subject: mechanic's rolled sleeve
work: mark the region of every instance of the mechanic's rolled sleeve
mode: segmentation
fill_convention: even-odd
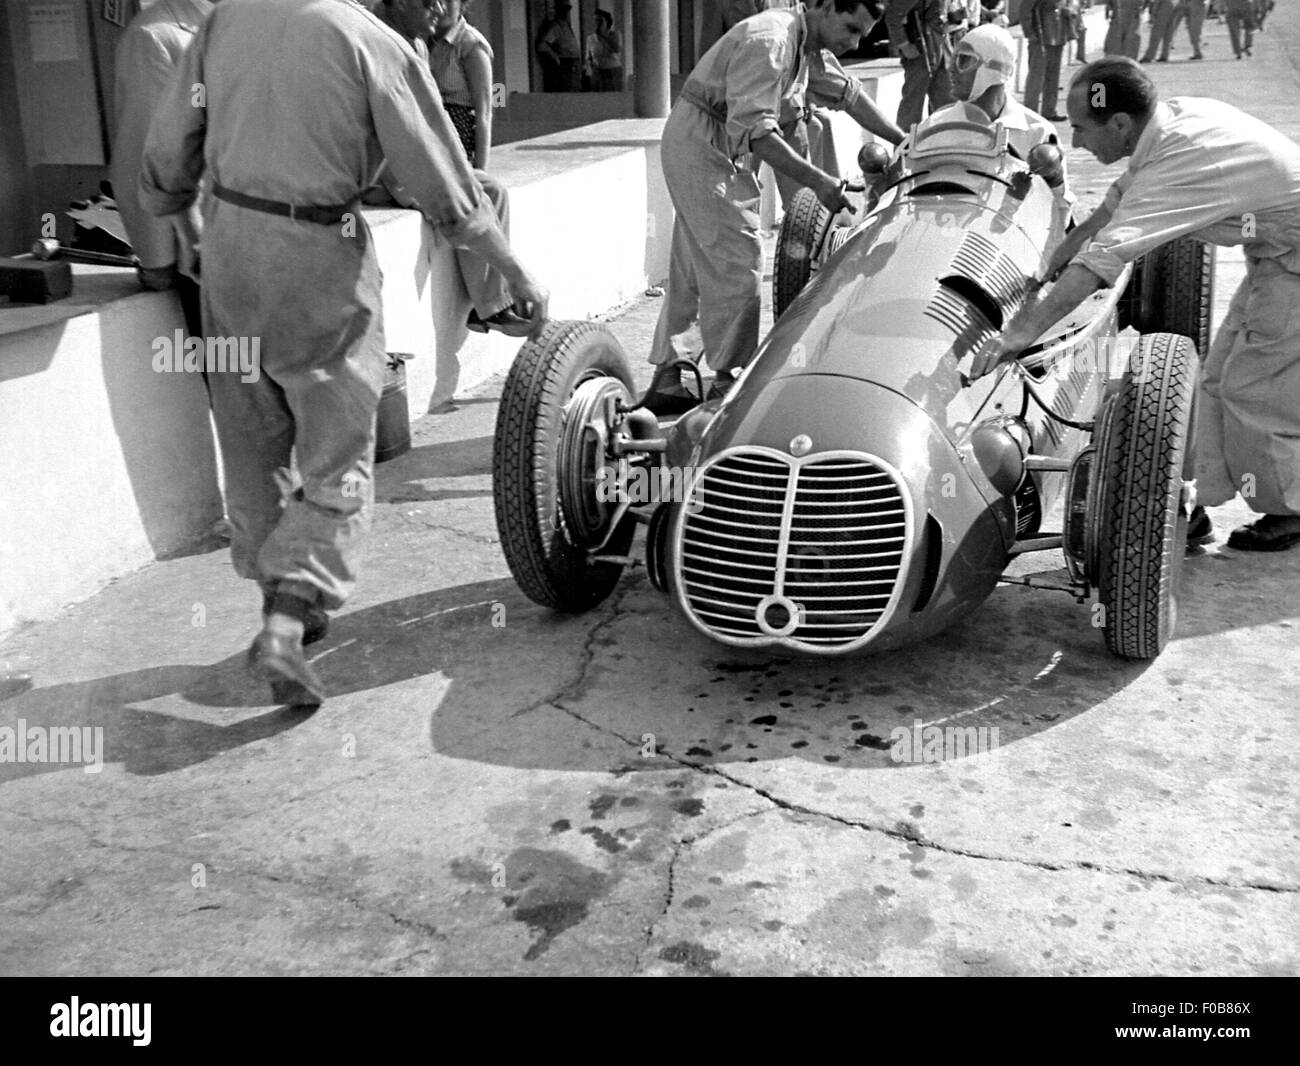
[[[1210,152],[1187,139],[1171,146],[1136,170],[1130,169],[1108,191],[1105,202],[1114,212],[1109,222],[1073,261],[1097,275],[1107,286],[1113,286],[1126,266],[1150,250],[1182,236],[1204,229],[1238,212],[1237,201],[1229,182]]]
[[[791,54],[791,42],[787,35],[763,34],[746,37],[734,51],[728,63],[726,73],[727,133],[728,145],[733,158],[750,152],[752,142],[779,131],[779,116],[782,100],[782,89],[795,62]]]
[[[858,78],[849,75],[831,52],[823,50],[809,60],[807,94],[810,102],[835,110],[847,111],[855,105],[863,90]]]

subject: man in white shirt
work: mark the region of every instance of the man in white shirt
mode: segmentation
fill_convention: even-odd
[[[1130,156],[1128,170],[1113,184],[1102,206],[1072,232],[1053,256],[1046,277],[1062,274],[1045,298],[1030,301],[976,356],[970,376],[978,377],[1019,353],[1099,287],[1113,285],[1128,262],[1175,238],[1190,235],[1216,245],[1244,245],[1248,271],[1204,362],[1197,402],[1195,465],[1199,502],[1206,507],[1225,503],[1239,493],[1263,518],[1232,533],[1228,545],[1238,549],[1276,551],[1300,544],[1300,146],[1256,118],[1216,100],[1178,97],[1159,103],[1153,83],[1134,61],[1109,57],[1080,69],[1072,83],[1067,104],[1076,145],[1087,148],[1105,165]]]

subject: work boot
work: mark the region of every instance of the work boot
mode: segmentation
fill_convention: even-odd
[[[302,643],[304,647],[317,643],[328,635],[329,619],[325,611],[314,603],[307,611],[303,621]],[[263,588],[262,613],[264,624],[273,607],[276,594],[276,582]]]
[[[317,607],[315,601],[317,594],[298,582],[280,582],[262,628],[247,653],[246,668],[252,676],[271,683],[273,696],[277,701],[302,706],[319,706],[325,698],[325,688],[305,658],[303,647],[305,621]]]
[[[640,406],[660,417],[670,417],[683,414],[699,405],[702,400],[684,386],[681,379],[681,365],[677,361],[659,365],[645,394],[640,402]]]

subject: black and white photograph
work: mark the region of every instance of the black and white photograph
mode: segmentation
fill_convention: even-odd
[[[1067,1042],[1258,1044],[1285,1015],[1261,1008],[1300,959],[1300,0],[0,0],[0,866],[0,977],[45,980],[20,1025],[41,1045],[183,1047],[208,991],[156,978],[324,978],[321,1003],[423,996],[363,977],[842,977],[886,979],[867,994],[927,998],[946,1014],[971,995],[941,977],[1109,978],[1025,986],[1026,1017]],[[214,985],[223,1013],[275,1010],[269,987]]]

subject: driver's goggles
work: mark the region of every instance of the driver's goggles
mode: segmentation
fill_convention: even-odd
[[[957,71],[963,72],[967,72],[976,68],[981,65],[981,58],[976,54],[972,52],[959,50],[955,53],[954,60],[954,66]]]

